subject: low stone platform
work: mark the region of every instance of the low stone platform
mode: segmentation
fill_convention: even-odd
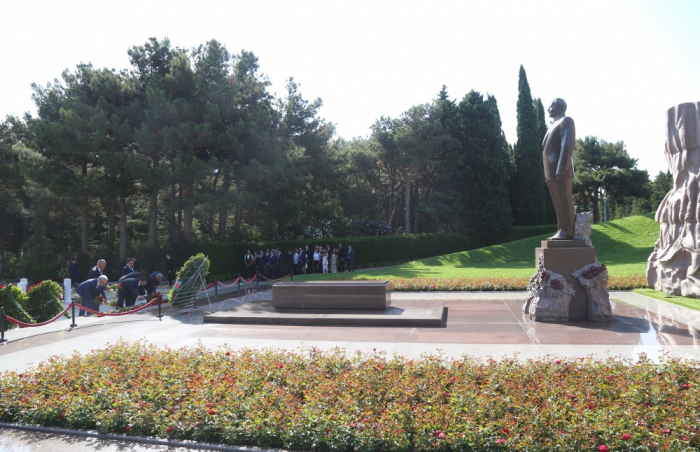
[[[390,294],[393,286],[387,281],[309,281],[307,282],[283,282],[274,285],[272,290],[273,305],[274,309],[298,309],[345,310],[387,310],[391,304]]]
[[[447,309],[442,301],[415,300],[396,301],[387,310],[329,309],[318,310],[308,309],[290,309],[278,310],[273,307],[273,302],[269,300],[262,300],[245,304],[223,311],[204,316],[203,323],[238,324],[279,325],[332,326],[398,327],[443,327],[447,319]]]

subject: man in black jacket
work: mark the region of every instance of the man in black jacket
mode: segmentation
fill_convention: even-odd
[[[133,258],[129,258],[128,260],[127,258],[126,266],[122,268],[122,276],[124,276],[134,272],[136,272],[136,270],[134,267],[134,260]]]
[[[160,283],[163,279],[163,274],[157,271],[148,275],[147,279],[146,292],[149,294],[155,294],[156,290]]]
[[[133,306],[138,296],[144,296],[147,294],[145,287],[148,282],[148,277],[142,276],[138,279],[134,278],[126,279],[119,283],[118,299],[117,304],[118,307]]]
[[[345,260],[345,250],[342,245],[342,243],[338,243],[338,271],[340,272],[344,272]]]
[[[88,275],[88,279],[98,278],[98,277],[103,275],[104,273],[104,269],[106,266],[106,261],[102,259],[100,259],[94,267],[89,271]]]
[[[169,287],[172,287],[174,279],[175,279],[174,270],[174,263],[172,257],[168,254],[166,254],[166,268],[167,276],[169,284]]]

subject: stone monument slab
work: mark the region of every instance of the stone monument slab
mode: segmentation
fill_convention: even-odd
[[[569,308],[569,320],[588,320],[588,296],[586,290],[572,274],[587,265],[597,262],[595,247],[586,246],[584,240],[550,240],[541,242],[543,246],[535,249],[535,259],[537,263],[542,256],[544,268],[563,276],[566,281],[574,287],[575,293],[571,300]]]
[[[387,310],[391,305],[390,294],[393,286],[387,281],[311,281],[307,282],[283,282],[274,285],[272,289],[272,305],[274,309],[283,310],[293,309],[302,310],[306,309],[317,310]]]

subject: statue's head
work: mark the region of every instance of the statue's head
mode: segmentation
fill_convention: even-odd
[[[560,114],[564,114],[566,112],[567,106],[566,102],[560,98],[555,98],[552,102],[548,109],[549,116],[553,118]]]

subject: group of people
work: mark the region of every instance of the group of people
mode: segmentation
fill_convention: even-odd
[[[311,250],[307,245],[303,248],[289,249],[285,256],[279,248],[262,250],[255,254],[248,250],[244,258],[247,275],[251,279],[256,273],[270,279],[278,279],[288,274],[294,275],[316,273],[331,273],[344,272],[347,264],[348,271],[353,272],[355,255],[352,247],[348,246],[347,252],[340,242],[337,248],[331,249],[329,245],[324,248],[318,244]]]
[[[125,265],[122,269],[118,284],[119,284],[117,306],[121,308],[128,306],[133,306],[140,297],[145,297],[150,294],[155,294],[164,276],[159,270],[148,274],[141,274],[139,262],[134,258],[128,258]],[[81,305],[89,309],[96,310],[95,299],[101,295],[106,301],[105,289],[109,278],[103,273],[108,263],[102,258],[91,268],[85,281],[81,281],[78,263],[74,258],[67,262],[72,285],[76,286],[76,291],[81,300]],[[166,254],[166,269],[169,282],[171,287],[174,279],[174,264],[171,256]],[[78,315],[83,316],[88,314],[81,308]]]

